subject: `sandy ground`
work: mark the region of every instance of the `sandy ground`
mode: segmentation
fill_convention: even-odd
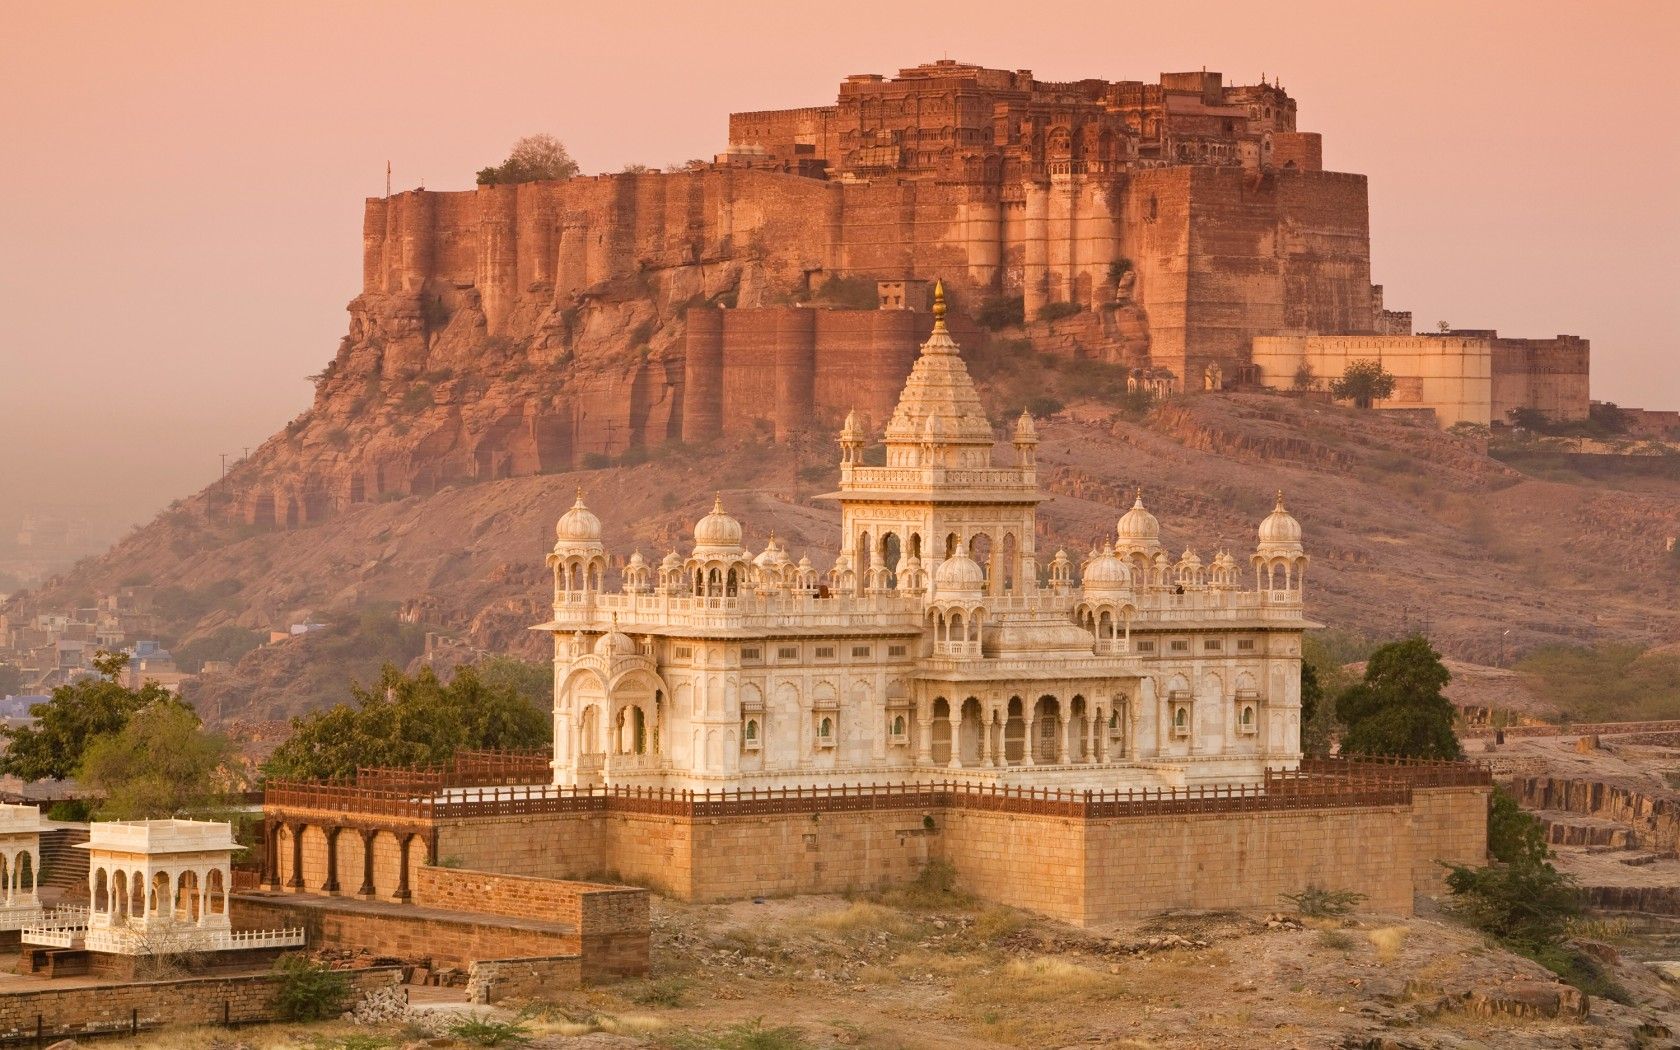
[[[1186,913],[1089,931],[958,899],[868,901],[805,897],[718,905],[655,904],[654,973],[647,979],[557,995],[525,1017],[534,1045],[552,1047],[649,1047],[777,1050],[843,1047],[948,1049],[992,1047],[1382,1048],[1569,1047],[1675,1046],[1680,1026],[1680,989],[1646,965],[1622,958],[1613,967],[1630,1005],[1593,998],[1586,1017],[1511,1016],[1557,1000],[1552,975],[1426,909],[1421,917],[1360,916],[1279,923],[1263,915]],[[337,1025],[163,1034],[128,1045],[159,1047],[358,1046],[348,1036],[386,1038],[390,1045],[449,1045],[412,1028],[358,1029]]]

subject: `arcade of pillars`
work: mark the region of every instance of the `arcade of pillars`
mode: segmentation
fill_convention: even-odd
[[[298,822],[269,821],[265,823],[262,883],[266,888],[354,896],[366,899],[410,900],[413,867],[434,861],[435,833],[334,825],[315,825]],[[324,857],[324,871],[306,872],[305,855]]]
[[[147,926],[161,923],[203,926],[227,926],[230,872],[226,864],[198,866],[172,873],[167,870],[147,871],[143,866],[125,867],[102,863],[94,865],[89,874],[91,926]]]
[[[1122,703],[1113,709],[1089,702],[1083,694],[1075,693],[1065,701],[1060,696],[1044,694],[1029,703],[1020,695],[985,700],[970,695],[957,704],[942,694],[925,699],[916,704],[916,753],[918,766],[943,765],[953,768],[1096,764],[1124,758]],[[902,715],[894,724],[895,736],[903,736]]]

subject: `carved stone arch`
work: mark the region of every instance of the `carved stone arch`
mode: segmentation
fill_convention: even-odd
[[[762,691],[757,684],[749,681],[740,685],[739,696],[742,710],[752,709],[765,710],[765,699]]]
[[[1258,684],[1253,674],[1248,671],[1241,671],[1237,676],[1235,685],[1236,689],[1239,693],[1248,692],[1258,692]]]

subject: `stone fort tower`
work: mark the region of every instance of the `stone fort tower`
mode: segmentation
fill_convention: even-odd
[[[1070,302],[1089,307],[1133,300],[1146,312],[1150,362],[1195,387],[1211,362],[1231,373],[1245,364],[1252,336],[1292,329],[1353,334],[1374,331],[1365,177],[1323,171],[1321,136],[1296,130],[1296,102],[1273,84],[1226,86],[1217,72],[1163,74],[1158,82],[1039,81],[1028,71],[996,70],[945,60],[902,70],[892,79],[866,74],[845,79],[834,106],[732,114],[728,158],[733,164],[795,173],[840,184],[841,268],[881,275],[914,272],[936,256],[947,273],[966,273],[973,288],[1022,295],[1029,320],[1048,303]]]

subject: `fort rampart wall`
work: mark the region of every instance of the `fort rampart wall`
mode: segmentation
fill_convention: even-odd
[[[512,788],[475,805],[482,813],[387,814],[369,819],[414,820],[435,854],[467,867],[497,873],[624,880],[688,900],[724,900],[764,894],[831,892],[910,881],[932,860],[949,861],[964,887],[989,899],[1079,923],[1100,923],[1170,907],[1276,907],[1279,894],[1317,885],[1366,893],[1375,909],[1407,913],[1413,892],[1440,892],[1441,861],[1479,865],[1485,859],[1487,774],[1468,767],[1414,770],[1412,784],[1378,778],[1383,769],[1327,790],[1316,776],[1276,779],[1268,791],[1133,799],[1068,793],[1011,794],[933,786],[881,792],[819,792],[713,799],[679,793],[568,794],[551,798],[516,797]],[[483,872],[443,875],[421,868],[430,892],[468,901],[467,882]],[[285,824],[344,816],[301,812],[294,801],[268,806]]]
[[[9,1043],[33,1037],[39,1030],[46,1040],[137,1030],[142,1032],[166,1025],[220,1025],[225,1021],[235,1024],[278,1020],[274,1002],[281,978],[268,974],[112,984],[81,983],[76,986],[12,992],[0,997],[0,1039]],[[346,972],[352,1000],[374,990],[394,986],[400,981],[401,968],[384,966]]]
[[[447,288],[475,288],[491,335],[501,334],[603,283],[659,270],[749,257],[762,267],[763,281],[795,289],[816,272],[887,279],[947,279],[955,292],[1020,291],[1030,314],[1047,301],[1075,301],[1087,306],[1113,295],[1110,264],[1126,257],[1137,271],[1136,296],[1149,314],[1161,365],[1183,371],[1217,357],[1232,365],[1246,356],[1249,337],[1286,326],[1341,332],[1372,330],[1366,179],[1351,174],[1186,165],[1100,176],[1064,175],[1029,184],[1017,200],[983,184],[901,181],[830,182],[779,173],[715,168],[675,173],[600,176],[453,192],[410,191],[365,202],[363,295],[416,297]]]

